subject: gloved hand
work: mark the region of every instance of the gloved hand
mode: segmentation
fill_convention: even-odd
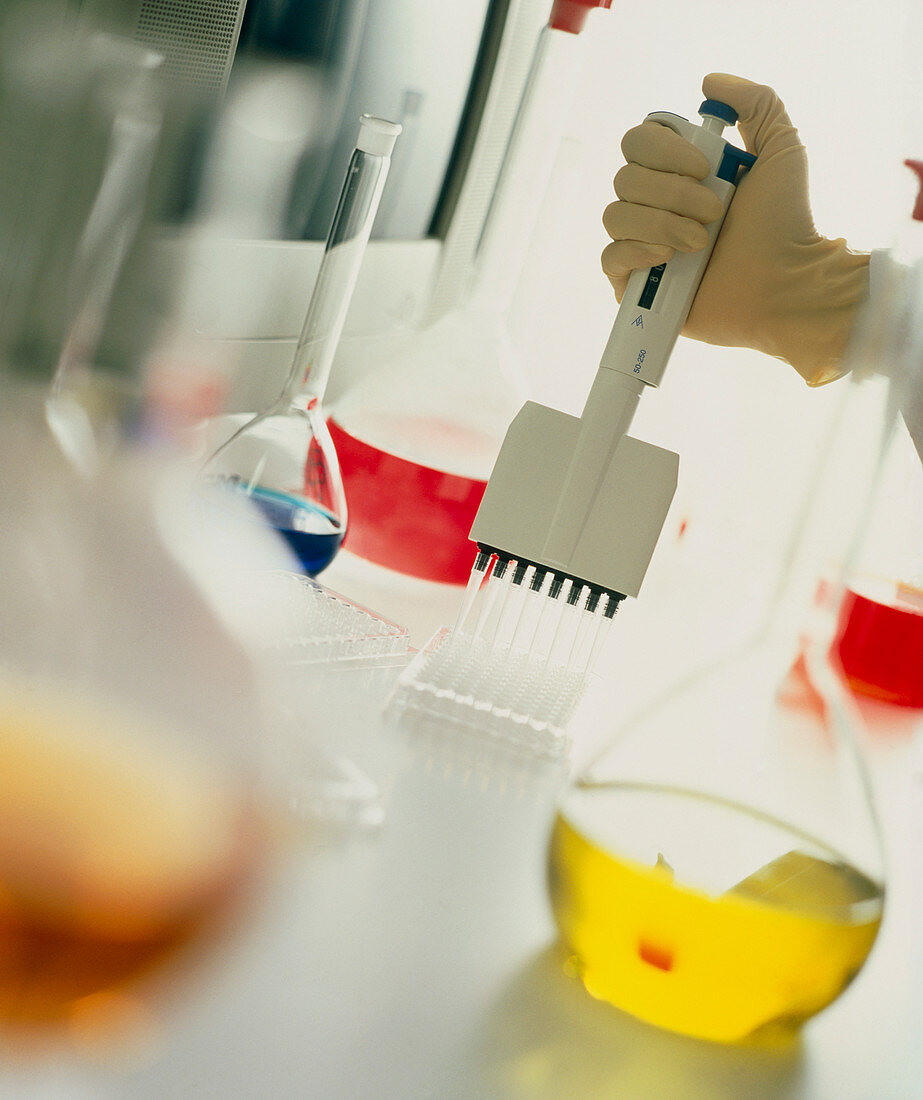
[[[747,149],[759,158],[741,181],[682,333],[712,344],[753,348],[790,363],[812,387],[845,374],[842,359],[858,306],[868,292],[868,255],[852,253],[843,239],[829,240],[817,233],[809,208],[807,153],[774,90],[727,74],[711,74],[703,81],[704,96],[727,103],[738,112],[740,132]],[[602,263],[620,301],[632,270],[669,261],[675,250],[692,253],[706,245],[705,225],[720,216],[720,202],[700,181],[709,173],[704,155],[672,130],[651,121],[627,131],[621,147],[628,163],[616,175],[614,185],[619,200],[606,208],[603,223],[613,241],[602,253]]]

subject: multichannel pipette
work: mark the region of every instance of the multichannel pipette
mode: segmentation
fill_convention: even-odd
[[[475,710],[517,722],[520,729],[545,735],[551,753],[560,749],[567,720],[579,700],[608,627],[622,599],[638,594],[678,483],[678,455],[627,434],[644,388],[658,385],[693,301],[742,171],[756,159],[722,139],[722,130],[737,121],[737,113],[726,104],[707,99],[700,107],[701,126],[671,113],[652,113],[647,119],[668,127],[700,149],[709,161],[710,174],[703,182],[722,200],[723,216],[709,225],[707,247],[635,273],[630,279],[582,415],[577,417],[528,401],[509,427],[469,536],[479,548],[456,627],[405,673],[397,698],[401,706],[438,711],[442,718]],[[554,722],[536,714],[517,689],[533,666],[546,681],[554,669],[577,673],[560,680],[565,706],[554,705]],[[456,646],[467,637],[466,660],[453,660],[454,682],[434,688],[431,672],[441,647]]]
[[[678,336],[686,320],[722,224],[723,216],[708,226],[708,244],[700,252],[676,255],[669,262],[635,272],[629,281],[582,415],[578,418],[529,401],[510,426],[470,534],[479,547],[474,573],[484,575],[492,558],[512,565],[512,582],[585,609],[610,618],[624,596],[637,596],[676,488],[679,455],[627,435],[643,390],[659,385]],[[648,119],[669,127],[701,150],[708,159],[712,174],[703,182],[721,199],[725,214],[736,189],[738,174],[756,159],[722,139],[723,127],[737,123],[736,111],[724,104],[708,99],[700,106],[701,127],[671,113],[654,113]]]

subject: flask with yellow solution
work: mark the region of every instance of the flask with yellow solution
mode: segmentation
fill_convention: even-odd
[[[855,340],[815,470],[806,472],[795,519],[777,558],[737,565],[748,577],[746,604],[725,592],[717,572],[709,582],[709,603],[686,605],[677,594],[662,625],[711,655],[697,667],[669,678],[664,655],[642,637],[607,674],[612,685],[649,684],[634,713],[618,713],[620,695],[611,693],[612,728],[601,731],[602,744],[577,746],[585,754],[561,800],[549,847],[550,903],[564,945],[590,994],[660,1027],[713,1041],[742,1042],[788,1034],[836,1000],[857,976],[873,949],[885,903],[884,857],[871,782],[863,755],[863,722],[834,645],[845,589],[861,534],[882,490],[880,477],[899,402],[870,341]],[[686,587],[692,592],[702,576],[690,574]],[[818,578],[830,580],[818,597]],[[862,997],[861,978],[850,996]],[[733,613],[721,620],[723,602]]]
[[[735,805],[677,790],[614,784],[575,789],[555,822],[550,855],[552,902],[557,923],[590,993],[660,1027],[728,1043],[792,1030],[833,1001],[861,968],[875,940],[882,913],[883,889],[836,852],[770,818]],[[685,869],[681,875],[643,838],[655,834]]]

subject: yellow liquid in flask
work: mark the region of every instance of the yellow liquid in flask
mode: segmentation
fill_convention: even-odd
[[[732,806],[682,792],[615,786],[578,791],[573,817],[566,803],[554,826],[550,850],[550,883],[554,917],[590,994],[660,1027],[711,1040],[730,1042],[792,1030],[836,999],[859,970],[875,941],[884,901],[881,888],[823,847],[771,820]],[[699,820],[674,830],[674,838],[708,868],[706,889],[683,884],[671,867],[670,844],[643,861],[615,854],[620,822],[639,837],[646,821],[660,824],[690,807]],[[720,860],[708,857],[708,845],[717,841],[729,850]],[[714,882],[730,875],[730,885],[715,890]],[[738,874],[749,863],[753,870]]]

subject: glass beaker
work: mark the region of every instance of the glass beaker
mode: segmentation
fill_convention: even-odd
[[[351,158],[287,382],[278,400],[243,426],[213,454],[204,467],[207,476],[221,478],[247,495],[269,523],[289,544],[306,574],[315,576],[330,564],[339,549],[347,528],[347,506],[336,450],[327,427],[322,402],[335,353],[389,169],[391,153],[401,126],[369,115],[362,116],[356,148]]]
[[[527,378],[508,330],[508,316],[522,277],[531,241],[556,160],[581,57],[580,32],[589,9],[609,6],[608,0],[557,0],[539,37],[475,257],[462,302],[397,342],[397,349],[338,399],[331,411],[330,430],[341,461],[345,488],[352,512],[348,549],[353,554],[404,574],[438,582],[466,585],[475,552],[468,535],[506,430],[528,394]]]
[[[854,357],[838,410],[823,446],[823,457],[802,498],[798,521],[773,586],[765,617],[707,668],[664,688],[608,736],[604,750],[579,771],[561,801],[548,849],[551,901],[557,926],[586,987],[595,996],[663,1028],[724,1043],[775,1039],[789,1034],[839,996],[859,971],[874,944],[882,916],[885,893],[882,849],[869,784],[857,741],[863,722],[830,654],[844,573],[833,574],[830,598],[813,600],[814,589],[832,557],[847,558],[875,497],[883,444],[889,436],[895,415],[892,382]],[[689,629],[679,616],[674,629]]]

